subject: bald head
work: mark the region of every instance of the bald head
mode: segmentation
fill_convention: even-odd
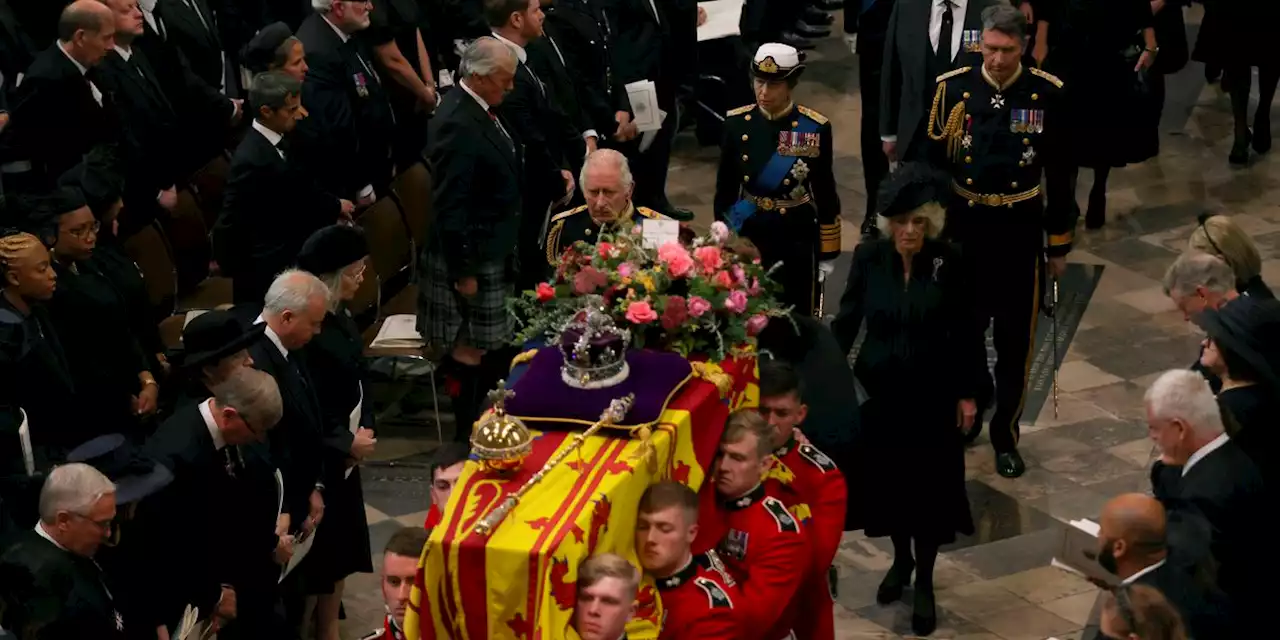
[[[1166,514],[1163,506],[1154,498],[1144,494],[1130,493],[1115,497],[1104,505],[1099,521],[1100,530],[1098,536],[1100,545],[1099,562],[1111,572],[1123,579],[1163,559],[1167,553],[1166,540]]]
[[[112,10],[97,0],[77,0],[65,8],[60,15],[58,26],[58,38],[61,45],[68,55],[85,67],[92,67],[99,63],[106,54],[114,45],[115,31],[115,18]]]

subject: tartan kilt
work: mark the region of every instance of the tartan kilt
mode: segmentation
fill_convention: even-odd
[[[459,344],[487,350],[509,346],[514,334],[513,320],[505,306],[507,298],[512,294],[512,286],[507,277],[505,263],[497,262],[480,264],[476,270],[477,294],[468,300],[455,290],[444,257],[433,251],[428,257],[428,264],[420,284],[417,325],[418,331],[428,343],[450,348]]]

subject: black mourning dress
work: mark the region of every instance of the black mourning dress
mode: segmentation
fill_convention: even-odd
[[[1253,460],[1263,477],[1265,486],[1272,487],[1280,482],[1277,476],[1277,456],[1280,452],[1280,399],[1275,391],[1262,383],[1222,390],[1218,395],[1219,405],[1230,417],[1238,431],[1232,434],[1232,440]]]
[[[124,250],[117,240],[108,234],[104,234],[99,237],[89,262],[90,266],[100,273],[114,286],[125,309],[129,325],[149,364],[148,368],[159,381],[163,378],[163,372],[155,355],[165,352],[159,333],[159,322],[162,318],[156,312],[150,301],[149,294],[139,266]]]
[[[913,260],[910,281],[904,281],[902,257],[887,239],[858,245],[839,312],[832,327],[842,350],[848,351],[864,323],[867,331],[854,365],[854,374],[869,397],[861,408],[861,427],[856,450],[855,480],[848,483],[852,490],[861,492],[862,513],[852,520],[871,537],[901,534],[940,545],[953,541],[957,532],[968,534],[974,532],[965,487],[965,465],[961,430],[957,426],[957,401],[975,396],[986,374],[984,339],[969,311],[972,301],[958,251],[941,241],[928,240]]]
[[[367,380],[361,335],[354,321],[344,309],[326,314],[321,331],[305,348],[307,368],[323,411],[325,454],[331,456],[329,469],[333,470],[331,477],[324,478],[325,512],[311,553],[317,557],[302,565],[308,568],[308,584],[323,588],[351,574],[372,572],[371,547],[365,513],[359,467],[353,468],[349,477],[343,477],[353,436],[350,426],[350,417],[358,404],[362,404],[358,419],[361,427],[372,428],[374,415]]]
[[[0,294],[0,443],[0,473],[26,475],[18,434],[24,410],[27,417],[37,469],[44,470],[61,461],[64,454],[85,439],[81,430],[85,422],[77,418],[78,403],[75,394],[76,387],[64,349],[46,310],[38,305],[25,315],[13,306],[6,297]]]

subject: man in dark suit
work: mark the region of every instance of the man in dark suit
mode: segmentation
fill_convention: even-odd
[[[369,205],[385,190],[392,177],[391,141],[394,134],[395,121],[388,98],[374,65],[374,57],[362,39],[351,36],[370,26],[370,4],[335,0],[314,0],[314,6],[321,7],[304,21],[296,35],[304,46],[309,73],[303,88],[303,99],[309,110],[310,117],[299,125],[297,135],[298,160],[303,162],[310,174],[344,198],[356,200],[361,205]]]
[[[353,203],[324,192],[310,177],[289,161],[294,152],[287,143],[296,123],[307,114],[300,101],[301,83],[283,72],[266,72],[255,77],[249,92],[250,107],[255,119],[232,159],[222,210],[213,230],[215,256],[224,272],[232,278],[234,300],[238,303],[259,303],[276,275],[293,264],[303,243],[314,231],[351,215],[354,210]]]
[[[564,58],[566,67],[572,71],[571,78],[585,113],[586,129],[597,131],[599,144],[615,145],[631,141],[636,135],[628,96],[621,78],[614,70],[613,36],[603,3],[582,0],[543,0],[543,7],[546,17],[544,28],[549,41]]]
[[[858,78],[862,109],[861,118],[860,151],[863,165],[866,196],[866,206],[861,228],[863,236],[877,236],[877,195],[880,184],[889,172],[889,162],[884,153],[881,137],[880,112],[882,73],[888,25],[896,0],[844,0],[844,28],[846,40],[858,58]]]
[[[1195,551],[1169,547],[1166,537],[1166,514],[1164,508],[1154,497],[1136,493],[1117,496],[1104,505],[1100,519],[1098,564],[1121,579],[1122,584],[1143,584],[1158,589],[1180,613],[1191,638],[1226,638],[1237,637],[1232,631],[1232,619],[1226,598],[1207,581],[1194,557]],[[1103,593],[1099,596],[1084,636],[1087,640],[1099,639],[1098,627]]]
[[[0,556],[0,625],[17,633],[19,637],[49,639],[80,638],[125,639],[125,623],[108,585],[108,578],[93,559],[100,547],[109,537],[116,514],[116,488],[111,479],[87,464],[71,463],[54,468],[46,480],[40,496],[40,521],[33,530],[24,534]]]
[[[132,550],[132,557],[160,561],[139,567],[135,602],[143,602],[151,624],[173,630],[187,605],[199,608],[201,619],[224,627],[234,619],[242,625],[256,625],[270,619],[270,605],[278,571],[271,554],[277,548],[274,469],[253,449],[281,419],[283,409],[278,384],[268,373],[240,367],[215,386],[213,398],[177,409],[145,443],[143,452],[170,470],[174,479],[167,488],[140,503],[135,518],[139,535],[122,540],[120,550]],[[244,347],[235,341],[216,350],[190,353],[183,366],[201,367]],[[172,573],[163,565],[176,557],[186,557],[182,572]],[[173,537],[169,524],[180,522],[186,535]],[[190,548],[203,550],[192,555]]]
[[[1169,534],[1171,541],[1199,538],[1198,531],[1207,526],[1210,550],[1219,567],[1217,585],[1231,599],[1240,637],[1261,636],[1270,625],[1267,613],[1268,581],[1276,562],[1266,552],[1268,530],[1257,523],[1258,514],[1266,513],[1267,498],[1260,473],[1248,455],[1226,436],[1217,400],[1202,376],[1191,370],[1175,370],[1164,373],[1148,388],[1145,401],[1149,433],[1163,454],[1151,471],[1154,495],[1162,502],[1169,516]]]
[[[231,67],[218,30],[217,17],[205,0],[157,0],[156,7],[166,26],[166,42],[181,52],[193,73],[205,83],[227,95],[237,95],[236,75]]]
[[[4,80],[2,89],[4,94],[11,92],[21,76],[25,74],[35,59],[39,50],[24,27],[19,21],[17,16],[10,6],[10,0],[0,0],[0,73]],[[0,100],[5,99],[0,95]]]
[[[566,143],[581,132],[570,131],[567,120],[553,108],[546,84],[530,66],[525,47],[543,36],[543,14],[538,0],[485,0],[486,16],[496,38],[511,48],[517,57],[513,88],[503,99],[498,111],[511,126],[525,148],[522,220],[517,246],[520,268],[514,284],[517,291],[531,289],[544,279],[546,271],[541,242],[550,209],[566,203],[572,195],[575,185],[569,162]]]
[[[506,370],[500,355],[514,334],[505,303],[512,291],[514,259],[521,221],[524,146],[513,126],[496,109],[513,85],[518,60],[511,48],[492,37],[482,37],[469,44],[463,53],[457,88],[446,94],[430,125],[426,154],[434,176],[434,199],[437,217],[423,251],[418,320],[419,331],[426,340],[450,348],[461,389],[453,400],[458,425],[471,425],[478,417],[482,397]],[[457,438],[466,439],[470,429],[459,428]]]
[[[586,100],[580,94],[574,76],[579,73],[579,68],[564,44],[556,41],[556,34],[552,33],[550,15],[547,10],[551,0],[541,0],[544,14],[542,37],[526,43],[527,64],[543,83],[550,104],[559,122],[559,128],[567,138],[564,142],[566,159],[574,176],[581,168],[586,154],[598,148],[601,134],[591,125]]]
[[[121,126],[110,98],[94,81],[94,69],[112,48],[115,36],[115,21],[110,9],[95,0],[78,0],[64,9],[58,23],[59,40],[39,55],[13,94],[11,104],[11,125],[5,129],[2,155],[6,189],[39,192],[51,189],[61,175],[81,161],[84,155],[95,146],[118,141]]]
[[[981,63],[982,11],[1000,0],[897,0],[893,5],[884,38],[879,112],[881,116],[879,126],[883,152],[889,162],[927,159],[928,142],[925,125],[938,76],[960,66]]]

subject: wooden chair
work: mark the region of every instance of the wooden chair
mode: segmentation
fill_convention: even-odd
[[[218,155],[200,169],[194,173],[189,181],[190,188],[202,213],[206,228],[212,228],[222,207],[223,195],[230,168],[230,161],[226,155]]]
[[[185,314],[177,311],[175,307],[177,299],[177,276],[169,244],[159,224],[154,221],[124,241],[125,252],[134,260],[141,272],[153,310],[163,318],[159,324],[159,331],[163,346],[171,350],[179,347]]]
[[[408,229],[413,242],[412,251],[413,264],[416,272],[418,255],[425,243],[427,234],[434,221],[434,212],[432,196],[433,180],[429,170],[424,163],[416,163],[393,180],[392,185],[392,193],[399,203]]]

